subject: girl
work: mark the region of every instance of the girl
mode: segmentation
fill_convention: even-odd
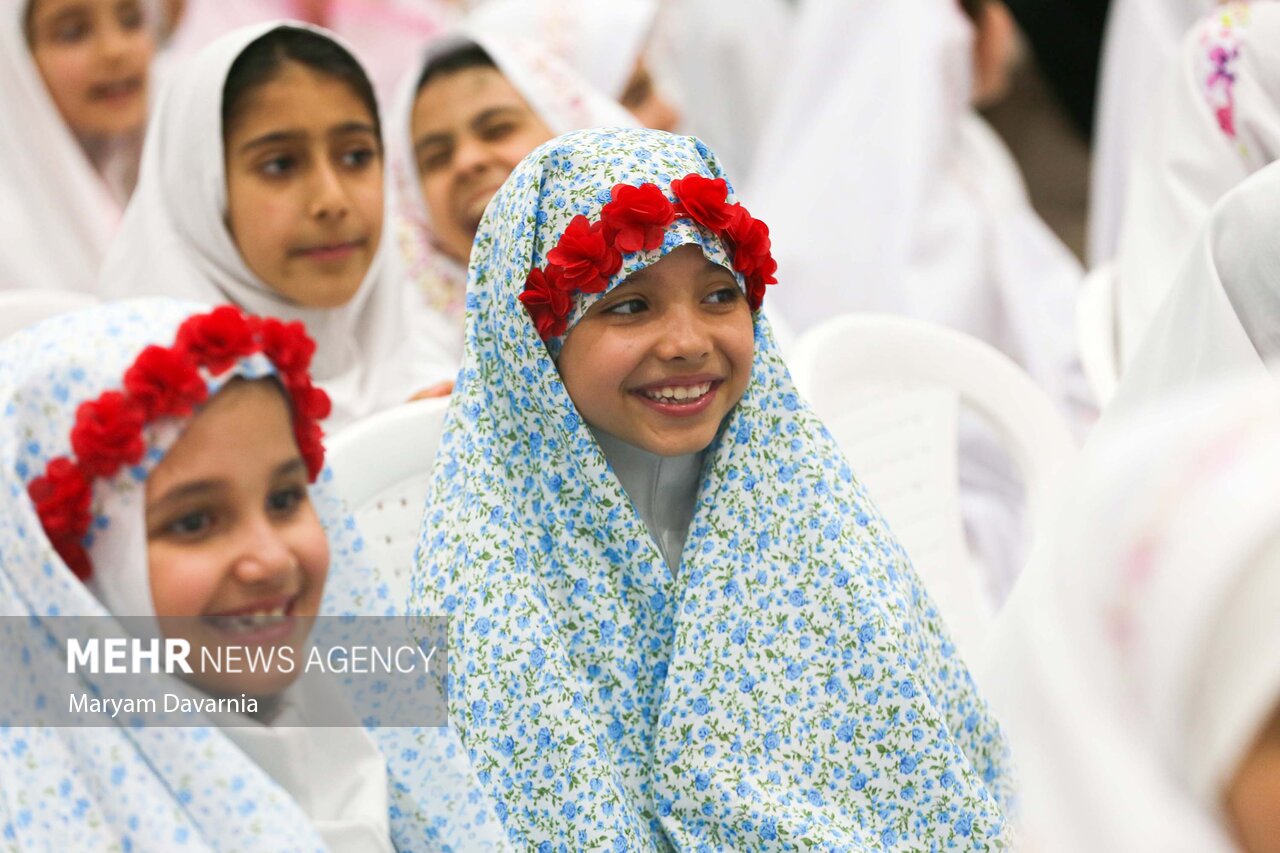
[[[0,19],[0,224],[6,237],[0,256],[0,287],[92,291],[109,241],[134,184],[147,107],[148,75],[154,47],[153,34],[141,0],[27,0],[7,3]]]
[[[452,377],[453,361],[434,344],[444,332],[398,273],[394,251],[384,246],[386,196],[379,115],[369,80],[351,53],[322,31],[302,26],[271,24],[239,30],[215,42],[174,75],[154,116],[137,192],[103,269],[102,290],[113,297],[157,293],[231,304],[303,322],[317,341],[315,376],[334,401],[334,426],[401,402]]]
[[[1115,305],[1122,374],[1129,368],[1148,328],[1195,243],[1195,237],[1215,202],[1235,185],[1280,156],[1280,62],[1272,49],[1280,38],[1280,9],[1269,3],[1232,3],[1203,18],[1183,39],[1181,52],[1139,140],[1140,157],[1134,160],[1115,266]]]
[[[1265,379],[1168,399],[1093,448],[1055,516],[1057,522],[1007,608],[992,644],[990,692],[1020,759],[1027,850],[1111,853],[1140,850],[1269,853],[1280,849],[1280,619],[1280,404],[1273,383]]]
[[[681,116],[651,75],[646,55],[658,12],[656,0],[632,0],[608,5],[574,0],[560,3],[553,0],[488,0],[469,17],[468,24],[478,31],[533,39],[566,62],[597,90],[617,100],[643,126],[674,132]]]
[[[586,127],[634,124],[626,112],[595,91],[556,58],[532,42],[498,36],[459,33],[430,45],[406,79],[397,102],[398,128],[392,138],[405,227],[400,244],[413,276],[430,304],[447,315],[457,327],[450,344],[460,355],[466,269],[479,219],[488,201],[521,158],[556,134]]]
[[[595,130],[565,135],[532,152],[504,185],[482,221],[471,268],[466,353],[443,437],[421,535],[410,609],[417,615],[443,611],[450,616],[452,718],[513,842],[527,849],[566,843],[578,849],[782,849],[806,843],[824,849],[994,848],[1005,841],[1001,805],[1007,786],[1003,741],[903,553],[826,432],[796,394],[758,307],[774,271],[767,228],[734,203],[713,155],[697,140],[646,130]]]
[[[302,646],[317,614],[352,616],[384,609],[385,587],[360,557],[359,535],[321,475],[323,450],[318,422],[328,410],[327,397],[312,386],[307,365],[314,347],[299,325],[252,318],[229,306],[193,315],[190,303],[133,301],[54,319],[3,343],[0,385],[4,565],[0,572],[1,613],[28,617],[20,631],[7,619],[6,648],[0,735],[0,816],[6,845],[20,849],[411,850],[483,839],[484,810],[466,803],[474,782],[447,758],[448,730],[336,728],[333,711],[344,695],[308,676],[285,676],[268,685],[224,672],[218,684],[157,675],[129,681],[129,696],[250,694],[262,702],[258,714],[197,714],[188,729],[147,727],[98,715],[48,728],[30,726],[70,694],[111,695],[112,685],[97,674],[67,675],[61,635],[78,630],[57,617],[143,617],[172,637],[175,625],[193,644]],[[31,642],[46,631],[58,644]]]

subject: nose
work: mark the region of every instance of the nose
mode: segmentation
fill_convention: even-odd
[[[467,137],[458,140],[452,163],[455,183],[460,186],[465,186],[465,181],[476,174],[482,173],[491,161],[490,148],[481,140]]]
[[[118,60],[124,57],[132,48],[135,42],[145,31],[145,27],[130,29],[119,22],[114,20],[101,27],[99,45],[103,57],[109,60]]]
[[[284,587],[300,568],[299,560],[280,529],[265,516],[247,522],[234,568],[235,577],[245,585]]]
[[[660,358],[667,361],[679,360],[697,364],[708,358],[712,349],[712,335],[707,320],[701,313],[696,305],[686,305],[680,304],[669,309],[663,318],[661,336],[654,353]]]
[[[312,176],[313,180],[311,206],[311,216],[316,219],[338,220],[344,218],[349,211],[350,203],[347,188],[337,170],[327,157],[317,158],[317,165]]]

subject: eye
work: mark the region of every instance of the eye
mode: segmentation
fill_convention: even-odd
[[[606,308],[602,313],[607,314],[625,316],[637,314],[647,309],[647,304],[644,299],[637,297],[631,297],[615,303]]]
[[[131,2],[120,5],[117,10],[117,20],[121,27],[128,30],[134,30],[140,28],[145,23],[145,18],[140,4]]]
[[[429,153],[421,157],[418,164],[420,173],[427,173],[447,168],[452,158],[452,150],[447,148],[434,149]]]
[[[516,123],[512,121],[505,121],[487,125],[481,130],[479,134],[481,138],[487,141],[498,141],[511,135],[518,127]]]
[[[298,485],[288,487],[276,490],[269,495],[267,501],[267,507],[270,512],[276,515],[289,515],[306,500],[307,494],[305,487]]]
[[[269,178],[276,178],[283,177],[295,170],[298,162],[295,157],[288,155],[276,155],[258,164],[257,169],[260,173]]]
[[[52,39],[57,42],[66,44],[78,42],[87,37],[91,31],[88,21],[82,18],[73,18],[59,23],[51,32]]]
[[[341,161],[345,167],[355,170],[360,170],[376,161],[378,157],[378,151],[371,147],[360,147],[348,151],[342,154]]]
[[[734,302],[741,298],[742,294],[737,285],[725,285],[715,290],[706,297],[705,301],[714,304],[729,304]]]
[[[169,522],[163,529],[166,534],[183,539],[196,539],[208,533],[213,528],[215,521],[213,513],[207,510],[202,509],[186,513]]]

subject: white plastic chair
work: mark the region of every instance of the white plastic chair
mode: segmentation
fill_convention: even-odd
[[[1119,379],[1118,331],[1115,301],[1115,275],[1113,263],[1105,263],[1091,270],[1084,278],[1078,295],[1076,317],[1077,339],[1083,370],[1100,407],[1104,407],[1116,390]]]
[[[335,484],[355,518],[370,557],[392,589],[392,605],[401,608],[408,597],[415,551],[437,447],[442,433],[449,397],[410,402],[350,424],[327,441],[327,460],[332,467]]]
[[[100,303],[97,297],[86,293],[71,291],[13,290],[0,292],[0,339],[6,338],[20,330],[50,317],[91,307]]]
[[[966,656],[979,651],[994,612],[985,573],[969,553],[960,513],[957,440],[961,403],[989,424],[1022,474],[1027,496],[1027,519],[1034,519],[1056,470],[1075,455],[1075,443],[1066,423],[1046,394],[1011,360],[982,341],[940,326],[903,317],[862,314],[839,316],[807,331],[797,342],[788,363],[796,385],[828,427],[913,562]]]

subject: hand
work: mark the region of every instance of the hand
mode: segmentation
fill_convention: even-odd
[[[446,380],[430,386],[416,393],[410,398],[410,402],[424,399],[444,397],[452,393],[454,386],[454,382],[450,380]]]

